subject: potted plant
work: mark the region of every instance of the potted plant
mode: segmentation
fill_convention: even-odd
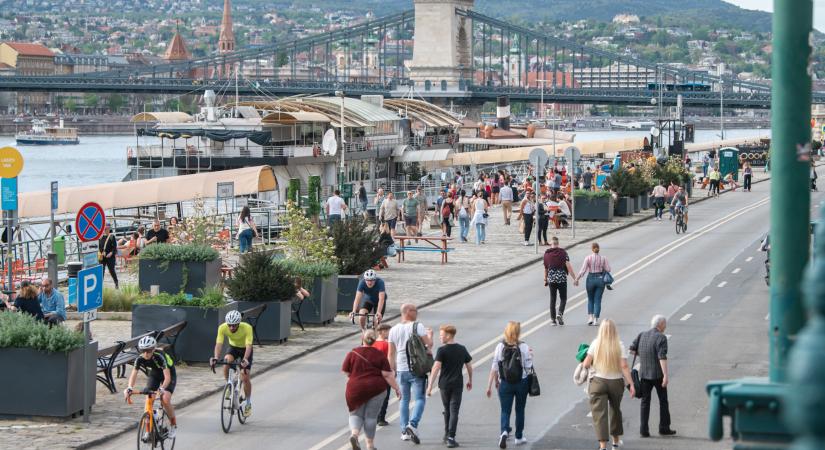
[[[164,292],[156,296],[143,296],[133,303],[131,328],[132,336],[136,336],[151,330],[161,330],[185,320],[187,325],[178,336],[174,349],[176,358],[188,362],[207,362],[212,355],[212,347],[205,344],[215,338],[218,326],[222,323],[227,312],[238,308],[235,302],[227,303],[223,294],[223,289],[215,285],[202,290],[197,297],[182,293],[172,295]]]
[[[294,277],[289,274],[283,266],[275,261],[271,252],[267,251],[255,251],[243,255],[234,271],[232,279],[227,282],[227,292],[237,303],[237,310],[242,311],[256,306],[261,302],[267,302],[267,307],[259,319],[257,325],[257,335],[263,341],[284,341],[290,336],[291,304],[296,291]]]
[[[376,227],[360,215],[356,215],[346,221],[337,222],[332,228],[332,235],[335,248],[335,255],[338,265],[338,281],[337,310],[350,312],[360,277],[365,271],[376,265],[385,252],[379,244],[379,233]]]
[[[160,291],[172,294],[181,292],[192,295],[196,295],[203,289],[220,283],[220,270],[221,264],[219,252],[210,246],[199,244],[185,244],[181,245],[167,244],[152,244],[143,249],[139,256],[139,287],[141,291],[150,291],[152,285],[159,286]]]
[[[618,197],[615,206],[615,214],[618,216],[629,216],[633,214],[634,210],[634,199],[630,196],[635,196],[635,191],[633,187],[633,176],[626,168],[620,167],[611,173],[604,183],[605,188],[616,193]]]
[[[612,221],[614,213],[614,204],[612,194],[608,191],[601,190],[595,191],[576,190],[574,193],[575,199],[575,210],[574,212],[576,220]]]
[[[91,404],[95,404],[96,395],[96,368],[97,342],[86,344],[83,334],[62,326],[49,327],[26,314],[3,311],[0,315],[0,360],[14,363],[16,367],[24,368],[24,372],[11,369],[0,371],[0,385],[4,386],[3,394],[0,398],[0,415],[15,416],[39,416],[66,417],[81,412],[84,407],[82,386],[85,381]],[[84,350],[86,354],[84,367]]]

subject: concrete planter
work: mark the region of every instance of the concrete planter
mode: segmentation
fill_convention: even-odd
[[[633,197],[634,201],[634,211],[635,213],[639,213],[641,211],[642,207],[642,195],[638,195],[638,196]]]
[[[68,417],[83,411],[84,348],[77,349],[67,353],[48,353],[25,348],[2,348],[0,352],[0,360],[8,362],[14,361],[15,366],[26,369],[23,373],[13,370],[0,371],[0,385],[4,386],[3,393],[0,397],[0,416],[35,416]],[[92,405],[96,402],[96,361],[98,345],[96,341],[84,346],[87,353],[85,378]]]
[[[219,308],[208,308],[143,304],[133,304],[132,309],[131,336],[137,336],[148,331],[161,330],[185,320],[188,324],[180,333],[175,344],[175,354],[179,360],[190,362],[208,362],[214,349],[206,343],[214,341],[217,333],[217,328],[224,320],[226,313],[232,310],[238,309],[236,301]]]
[[[614,213],[613,197],[610,197],[595,197],[591,198],[581,197],[576,197],[575,204],[575,220],[612,221]]]
[[[646,192],[640,196],[641,204],[641,209],[644,210],[650,209],[652,200],[648,193]]]
[[[264,302],[268,305],[258,321],[256,330],[258,336],[261,341],[272,342],[284,342],[290,337],[291,313],[292,300],[289,301],[272,301]],[[241,311],[260,305],[261,302],[239,301],[236,308]]]
[[[158,285],[161,292],[176,294],[182,291],[195,296],[200,294],[201,289],[221,283],[220,271],[221,263],[220,259],[208,262],[193,262],[164,261],[145,259],[140,258],[139,263],[139,287],[141,291],[150,291],[151,285]]]
[[[634,199],[629,197],[620,197],[617,202],[615,206],[615,215],[620,217],[625,216],[631,216],[634,212]]]
[[[357,287],[360,280],[360,275],[338,275],[337,309],[340,312],[351,312],[354,299]]]
[[[327,324],[332,322],[337,312],[338,300],[338,274],[324,279],[316,278],[309,290],[312,295],[308,298],[303,300],[303,304],[301,308],[301,316],[302,322],[310,324]]]

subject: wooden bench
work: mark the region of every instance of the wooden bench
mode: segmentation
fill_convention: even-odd
[[[112,393],[116,393],[115,378],[124,378],[126,366],[134,362],[138,356],[137,345],[140,339],[146,336],[155,336],[159,333],[153,331],[133,338],[127,341],[118,341],[112,346],[103,349],[99,349],[97,357],[97,379],[103,383]],[[117,375],[115,376],[113,372],[117,368]]]
[[[166,328],[157,333],[156,339],[158,343],[157,347],[167,353],[171,354],[174,360],[179,361],[175,352],[175,344],[181,332],[185,329],[187,322],[185,321],[181,321]]]
[[[260,303],[259,305],[248,309],[241,312],[242,318],[253,327],[253,334],[255,342],[259,345],[262,345],[259,339],[257,331],[257,323],[260,317],[263,313],[267,307],[267,303]]]

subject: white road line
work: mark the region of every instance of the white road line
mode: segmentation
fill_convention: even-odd
[[[685,321],[689,320],[692,316],[693,315],[689,313],[687,314],[686,314],[679,320],[684,321]]]
[[[719,283],[717,287],[721,288],[725,287],[725,286],[727,283],[727,281],[721,281],[723,282]]]
[[[749,262],[753,260],[754,259],[753,256],[748,256],[750,257],[746,258],[746,262]]]
[[[770,316],[770,314],[769,314],[765,316],[765,320],[768,321]]]
[[[736,274],[740,272],[741,270],[741,268],[736,268],[730,273],[735,274]]]
[[[703,303],[707,303],[711,298],[711,296],[705,296],[698,302]]]

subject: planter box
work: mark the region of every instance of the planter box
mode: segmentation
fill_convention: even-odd
[[[182,262],[172,261],[167,263],[156,260],[139,259],[139,287],[141,291],[150,291],[150,286],[158,285],[161,292],[176,294],[181,291],[196,296],[200,294],[199,290],[207,287],[216,285],[221,282],[220,271],[221,263],[220,259],[209,262]]]
[[[612,221],[614,213],[613,197],[612,197],[594,198],[576,197],[574,214],[576,220]]]
[[[634,211],[634,199],[629,197],[620,197],[617,202],[615,206],[615,216],[631,216]]]
[[[642,195],[637,195],[639,196],[634,197],[634,211],[635,213],[639,213],[641,211],[642,207]]]
[[[303,323],[312,324],[324,324],[331,323],[337,313],[338,301],[338,275],[334,275],[324,279],[316,278],[309,290],[312,295],[308,298],[303,300],[301,308],[301,319]]]
[[[354,299],[357,287],[361,277],[357,275],[338,275],[337,309],[338,312],[351,312]]]
[[[651,198],[648,193],[646,193],[640,196],[641,202],[641,207],[644,211],[651,208]]]
[[[265,302],[267,306],[257,323],[257,335],[261,341],[272,342],[283,342],[287,340],[290,335],[291,315],[291,301],[271,301]],[[237,301],[237,310],[242,311],[260,305],[261,302],[241,301]]]
[[[237,304],[233,302],[221,308],[180,307],[163,305],[133,304],[132,309],[131,336],[137,336],[148,331],[161,330],[182,321],[186,321],[187,325],[178,336],[175,346],[175,354],[179,360],[190,362],[208,362],[213,353],[213,347],[206,343],[214,342],[217,332],[217,328],[224,320],[226,313],[237,308]]]
[[[14,370],[5,370],[0,373],[0,385],[4,386],[3,394],[0,398],[0,415],[67,417],[83,411],[84,347],[67,353],[49,353],[23,348],[2,348],[0,352],[0,360],[8,362],[14,361],[15,367],[26,368],[24,373]],[[96,397],[96,361],[98,344],[95,340],[85,347],[87,353],[86,380],[91,405],[95,404]]]

